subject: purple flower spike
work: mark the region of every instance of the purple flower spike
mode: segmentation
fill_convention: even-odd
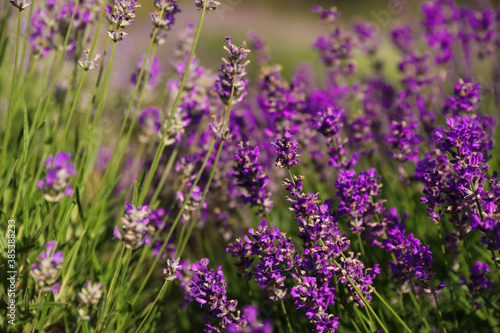
[[[286,168],[290,169],[299,163],[299,159],[300,155],[297,154],[297,141],[291,139],[294,137],[288,129],[285,132],[282,139],[277,138],[274,142],[270,143],[276,148],[276,152],[278,156],[276,160],[276,166],[279,168]]]
[[[242,101],[247,93],[247,81],[242,78],[246,75],[246,71],[245,67],[249,64],[249,60],[245,60],[250,50],[245,49],[246,44],[244,41],[241,46],[237,47],[231,43],[231,38],[226,36],[226,42],[229,44],[223,48],[229,53],[227,59],[223,58],[224,63],[219,71],[221,72],[215,86],[215,89],[221,100],[225,105],[229,104],[232,92],[234,87],[233,103]]]
[[[54,251],[57,244],[54,240],[45,245],[46,251],[41,253],[38,259],[37,258],[37,263],[32,265],[30,274],[37,282],[43,293],[44,292],[52,292],[57,293],[59,289],[58,284],[54,284],[56,280],[56,276],[60,268],[63,261],[63,256],[62,251]]]
[[[469,269],[470,275],[470,283],[462,275],[462,284],[468,287],[471,296],[474,301],[479,297],[483,295],[486,290],[491,290],[494,282],[495,281],[487,279],[486,274],[491,272],[489,268],[487,263],[477,262]],[[482,303],[476,301],[473,305],[480,307],[482,306]]]
[[[220,329],[226,329],[229,325],[238,324],[236,308],[237,304],[237,300],[228,300],[226,293],[226,282],[224,278],[224,274],[220,265],[216,271],[208,269],[209,259],[203,259],[197,264],[191,264],[191,271],[195,273],[190,282],[190,296],[206,311],[206,315],[204,319],[205,325],[205,332],[220,332]]]
[[[149,208],[147,205],[136,207],[130,203],[127,203],[125,211],[125,216],[121,218],[121,227],[116,226],[114,232],[114,237],[122,240],[127,248],[132,249],[138,249],[145,243],[150,246],[149,236],[156,229],[150,223],[150,213]]]
[[[376,183],[381,177],[376,174],[376,170],[373,168],[364,172],[360,172],[358,178],[355,178],[355,170],[349,170],[341,171],[335,184],[338,191],[337,195],[340,200],[338,211],[338,215],[346,218],[349,222],[351,232],[356,233],[362,233],[366,231],[370,234],[377,227],[374,221],[374,216],[382,213],[386,210],[383,207],[384,200],[376,199],[380,192],[381,185]]]
[[[240,141],[238,151],[234,156],[237,163],[233,170],[232,174],[236,179],[239,186],[245,191],[240,195],[244,204],[250,203],[251,205],[259,208],[258,214],[264,215],[272,209],[273,202],[270,197],[270,193],[267,192],[267,187],[269,183],[269,179],[263,170],[262,164],[258,162],[260,155],[260,149],[257,147],[251,149],[249,143],[244,144]]]
[[[452,112],[453,116],[458,116],[462,112],[468,113],[472,113],[477,110],[480,99],[480,82],[472,83],[470,79],[463,80],[459,79],[454,88],[454,96],[446,98],[445,108],[444,113]]]
[[[312,125],[319,133],[323,134],[326,138],[325,142],[327,143],[330,149],[329,156],[330,154],[330,160],[329,165],[341,170],[349,169],[357,165],[358,159],[358,153],[355,151],[349,159],[348,155],[349,151],[346,147],[348,140],[341,138],[341,130],[343,126],[344,110],[339,108],[321,108],[317,113],[316,118],[312,118]]]
[[[46,160],[45,166],[47,167],[47,173],[45,179],[37,182],[38,187],[43,191],[45,200],[49,202],[58,202],[66,196],[70,196],[74,193],[68,181],[70,177],[76,175],[74,164],[68,163],[71,157],[70,153],[58,152],[55,156],[49,155]]]

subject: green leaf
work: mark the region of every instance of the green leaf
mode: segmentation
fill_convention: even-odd
[[[14,172],[19,161],[19,159],[17,159],[10,167],[5,178],[5,180],[1,188],[0,189],[0,199],[2,198],[5,191],[10,183],[12,176]]]
[[[26,166],[29,148],[29,128],[27,110],[26,106],[24,112],[23,131],[23,157],[24,165]]]
[[[36,241],[47,227],[52,220],[53,220],[53,216],[54,212],[58,206],[57,204],[53,206],[47,216],[46,216],[44,221],[42,225],[36,234],[33,236],[31,238]]]
[[[44,141],[40,139],[40,134],[42,133],[41,129],[45,126],[45,122],[43,122],[37,129],[34,136],[32,143],[27,156],[26,161],[29,161],[34,151],[34,148],[39,144],[43,142]]]

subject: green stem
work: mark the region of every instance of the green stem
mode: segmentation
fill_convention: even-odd
[[[52,82],[43,107],[41,116],[39,122],[37,126],[33,126],[33,128],[37,128],[43,123],[48,107],[50,100],[58,75],[59,74],[66,50],[67,44],[69,40],[69,37],[76,13],[78,7],[79,1],[75,1],[75,3],[70,21],[63,45],[61,50],[61,54],[58,63]]]
[[[444,333],[447,333],[446,326],[445,328],[444,322],[441,311],[439,305],[438,300],[436,294],[433,289],[432,294],[433,294],[436,305],[436,308],[438,312],[439,320],[439,325]]]
[[[287,324],[289,331],[289,332],[293,332],[293,330],[291,324],[290,319],[287,313],[286,307],[285,306],[284,301],[281,301],[281,307],[286,319]]]
[[[377,290],[374,290],[374,293],[388,310],[389,310],[401,324],[408,332],[412,333],[412,331],[406,324],[398,315],[392,308],[378,292]]]
[[[149,44],[148,49],[139,73],[136,84],[125,115],[114,149],[107,168],[102,178],[93,204],[91,210],[93,210],[95,203],[99,202],[100,197],[104,188],[103,184],[105,184],[112,169],[117,170],[120,165],[114,166],[113,162],[118,151],[125,129],[133,103],[135,99],[136,94],[140,85],[146,64],[148,58],[156,36],[157,28],[155,28],[151,39]]]
[[[83,86],[87,71],[84,71],[84,72],[81,79],[79,87],[71,108],[69,116],[67,120],[64,132],[59,144],[57,151],[61,151],[61,149],[65,141],[65,139],[69,130],[70,125],[74,114],[81,90]]]
[[[151,200],[150,203],[154,204],[154,203],[160,194],[163,187],[174,163],[179,150],[178,148],[175,148],[173,152],[171,154],[167,163],[166,167],[163,172],[162,176],[158,185],[156,188]]]
[[[168,133],[174,114],[177,110],[184,87],[194,55],[195,51],[202,27],[208,1],[205,1],[201,16],[198,27],[197,33],[193,44],[184,75],[182,80],[166,126],[159,144],[154,157],[153,162],[145,182],[143,190],[141,192],[139,203],[142,204],[145,198],[148,189],[150,185],[159,163],[162,154],[165,147],[163,144],[165,138]]]
[[[101,327],[103,323],[103,322],[106,318],[108,311],[109,305],[111,301],[116,283],[120,274],[121,269],[123,265],[124,259],[123,255],[125,250],[125,246],[126,245],[122,244],[122,249],[120,254],[118,266],[116,269],[107,294],[104,305],[104,311],[101,318],[99,319],[99,323],[97,326],[99,331],[101,331],[103,327]]]
[[[16,78],[18,64],[19,46],[19,40],[21,25],[21,10],[19,10],[18,17],[18,21],[16,43],[16,47],[14,63],[14,69],[12,72],[12,77],[11,90],[8,110],[7,114],[7,118],[6,127],[4,135],[4,141],[2,155],[2,163],[5,163],[7,160],[6,155],[7,157],[7,149],[10,137],[11,127],[12,127],[13,107],[15,94]]]
[[[85,164],[87,154],[90,143],[91,138],[102,108],[104,98],[104,94],[106,89],[109,78],[110,68],[111,68],[114,55],[116,47],[116,42],[114,42],[112,47],[109,61],[105,76],[103,85],[100,98],[96,112],[92,124],[90,132],[88,135],[87,141],[82,159],[80,162],[80,167],[78,172],[78,176],[81,182],[83,179],[83,168]]]
[[[357,236],[361,252],[361,253],[364,258],[365,254],[365,253],[361,237],[361,234],[359,233],[357,233]]]
[[[183,205],[177,215],[172,226],[171,227],[166,239],[163,243],[158,255],[155,259],[146,276],[143,280],[143,282],[140,288],[132,302],[132,305],[134,305],[152,273],[155,268],[158,261],[168,242],[184,211],[188,203],[201,176],[212,153],[217,137],[215,136],[212,141],[212,143],[207,153],[204,161],[192,186],[188,195],[185,200]]]
[[[146,322],[150,314],[154,308],[159,299],[163,293],[163,292],[168,284],[168,281],[165,281],[163,285],[149,310],[144,317],[144,318],[135,333],[139,333],[143,326]]]
[[[200,202],[203,203],[205,200],[215,173],[215,172],[223,147],[225,141],[225,137],[223,137],[219,146],[217,154],[208,180],[206,185]],[[180,244],[182,244],[180,254],[177,256],[180,257],[181,256],[185,248],[196,223],[195,223],[201,210],[202,204],[198,206],[191,225],[185,240],[179,239]],[[228,128],[229,122],[229,118],[231,111],[234,93],[234,85],[232,85],[231,93],[228,105],[226,109],[227,113],[226,118],[226,122],[224,128],[224,133],[226,133]],[[270,220],[268,216],[267,217],[267,212],[264,210],[266,213],[266,218],[270,224]]]
[[[123,160],[126,149],[131,137],[132,132],[135,127],[140,111],[142,100],[149,78],[153,64],[153,60],[156,54],[157,46],[155,43],[151,56],[149,56],[151,44],[145,57],[141,71],[143,71],[143,69],[146,65],[149,58],[150,60],[150,66],[148,71],[147,71],[141,91],[140,91],[138,100],[133,117],[125,138],[123,146],[118,156],[117,162],[113,163],[114,169],[111,175],[111,179],[114,179],[119,168]],[[131,102],[129,105],[129,109],[130,109],[135,96],[135,92],[132,97]],[[153,42],[155,38],[155,34],[154,33],[151,42]],[[141,77],[139,75],[138,82]]]
[[[27,46],[28,38],[24,38],[23,49],[22,48],[21,58],[21,62],[19,67],[18,78],[21,78],[22,71],[23,71],[25,55],[26,50]],[[28,21],[26,29],[25,36],[28,36],[31,30],[31,20],[33,12],[34,7],[33,4],[30,8],[28,17]],[[20,82],[20,80],[18,80],[18,85]],[[19,84],[17,87],[19,88]]]

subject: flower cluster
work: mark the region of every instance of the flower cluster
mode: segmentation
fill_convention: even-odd
[[[376,217],[385,211],[383,206],[384,200],[376,199],[380,192],[381,185],[376,183],[381,177],[376,174],[376,170],[373,168],[366,171],[360,172],[358,177],[355,178],[356,172],[353,170],[340,171],[334,186],[338,189],[337,195],[339,199],[338,215],[347,219],[350,227],[350,231],[354,233],[362,233],[366,231],[369,235],[380,226],[376,221]]]
[[[241,102],[247,93],[247,81],[242,78],[246,75],[246,71],[245,67],[249,64],[249,60],[245,60],[250,50],[245,49],[246,44],[244,41],[241,46],[237,47],[231,43],[231,37],[226,37],[225,41],[229,44],[223,48],[229,53],[227,59],[223,58],[222,59],[224,63],[221,67],[220,71],[221,73],[216,83],[215,89],[221,100],[226,105],[230,104],[231,96],[233,96],[233,102]]]
[[[471,297],[475,300],[479,297],[484,295],[484,293],[487,289],[491,291],[494,281],[487,279],[486,274],[491,272],[489,268],[487,263],[477,262],[472,266],[470,268],[470,283],[462,276],[461,280],[463,285],[467,286],[469,290]],[[482,303],[476,302],[473,304],[478,307],[482,307]]]
[[[166,268],[163,269],[163,276],[165,277],[166,281],[172,281],[176,279],[177,279],[177,273],[181,271],[183,266],[179,264],[180,260],[180,258],[176,258],[178,259],[167,259],[167,263]]]
[[[141,131],[138,138],[141,143],[148,143],[159,130],[161,126],[159,122],[160,115],[160,111],[155,108],[148,107],[142,111],[139,115],[139,123],[141,127]]]
[[[238,257],[238,261],[234,264],[242,271],[242,276],[249,280],[253,275],[262,289],[266,289],[272,293],[271,299],[280,301],[285,299],[288,291],[285,285],[286,276],[285,272],[290,271],[293,267],[293,255],[295,251],[295,246],[287,236],[277,228],[273,230],[269,229],[265,220],[259,225],[257,230],[249,229],[251,239],[247,236],[236,239],[234,244],[230,244],[226,251],[232,253],[233,257]],[[252,256],[259,258],[258,262],[254,264],[255,260]]]
[[[276,152],[278,156],[276,160],[276,166],[279,168],[292,168],[299,163],[299,157],[301,156],[297,154],[297,141],[291,140],[293,136],[289,130],[287,129],[281,139],[277,138],[274,142],[270,143],[276,148]]]
[[[114,237],[123,241],[126,247],[130,249],[138,249],[145,243],[150,246],[150,241],[149,237],[154,228],[150,223],[150,213],[149,208],[147,205],[136,207],[130,203],[127,203],[125,211],[125,215],[121,219],[121,226],[116,226],[114,232]]]
[[[151,59],[151,56],[146,60],[145,65],[142,76],[141,85],[144,84],[145,78],[149,79],[148,80],[145,86],[151,89],[155,87],[160,81],[161,67],[157,57],[156,56]],[[136,84],[140,74],[145,58],[144,54],[138,61],[136,70],[131,76],[131,83]]]
[[[259,214],[264,215],[268,213],[271,210],[273,203],[267,190],[269,180],[268,176],[264,173],[262,164],[259,162],[260,152],[259,147],[251,148],[248,142],[246,144],[240,142],[237,153],[234,156],[236,163],[232,175],[236,178],[238,186],[242,188],[244,192],[240,195],[244,204],[250,203],[253,206],[258,207]]]
[[[55,156],[49,155],[46,160],[45,165],[47,169],[47,173],[45,179],[38,181],[37,185],[44,193],[45,200],[49,202],[58,202],[66,196],[70,196],[73,194],[73,190],[68,181],[70,177],[76,175],[74,164],[70,163],[71,155],[70,153],[62,152],[58,152]]]
[[[60,287],[58,283],[56,283],[57,275],[63,261],[63,255],[62,251],[55,251],[55,248],[58,242],[52,241],[45,245],[46,250],[40,254],[37,260],[37,264],[32,264],[30,274],[37,282],[42,292],[53,292],[54,294],[58,293]]]
[[[461,112],[472,113],[476,111],[480,100],[480,85],[479,81],[474,84],[469,80],[465,80],[459,79],[454,88],[454,97],[448,97],[446,100],[444,113],[452,112],[453,116],[458,116]]]
[[[21,11],[25,9],[30,7],[32,4],[32,2],[27,0],[10,0],[10,3],[15,7],[19,9],[19,11]]]
[[[80,292],[77,293],[77,295],[81,301],[85,306],[78,309],[78,313],[80,318],[84,321],[90,321],[91,317],[89,313],[89,307],[98,304],[102,296],[102,284],[101,282],[94,284],[91,283],[88,279],[85,285]]]
[[[247,306],[242,307],[242,312],[241,316],[244,322],[244,325],[240,325],[234,324],[229,325],[227,329],[227,333],[272,333],[273,331],[271,320],[267,320],[263,323],[257,319],[258,313],[258,308],[254,306]]]
[[[220,265],[215,272],[213,269],[208,269],[209,260],[205,258],[201,260],[198,264],[191,264],[191,271],[195,273],[190,282],[190,295],[206,312],[204,320],[205,322],[205,332],[220,332],[220,329],[225,329],[231,325],[238,323],[238,314],[236,310],[237,300],[228,300],[226,292],[226,282]]]
[[[220,3],[216,1],[210,0],[194,0],[194,3],[196,7],[200,10],[206,9],[204,10],[208,11],[206,12],[216,10],[219,5],[220,7]]]
[[[85,71],[92,70],[98,67],[97,61],[100,59],[100,54],[98,54],[91,60],[89,60],[89,55],[90,49],[86,49],[88,50],[84,50],[83,52],[85,56],[83,61],[81,60],[78,61],[78,65]]]
[[[154,4],[157,11],[150,14],[151,20],[155,29],[151,34],[155,36],[154,42],[157,44],[163,44],[165,41],[165,32],[171,29],[175,22],[175,15],[180,12],[177,4],[177,0],[155,0]]]
[[[137,0],[114,0],[114,4],[113,7],[109,6],[106,6],[107,18],[111,25],[113,26],[114,30],[108,30],[107,34],[110,39],[115,43],[124,39],[127,35],[126,33],[120,30],[128,26],[133,23],[136,16],[135,12],[136,8],[142,7],[137,3]]]
[[[341,130],[343,126],[344,110],[339,108],[320,108],[317,113],[315,118],[312,119],[312,124],[313,128],[326,137],[325,141],[328,145],[330,150],[329,154],[330,156],[329,165],[341,170],[345,170],[356,166],[358,159],[358,153],[354,151],[350,158],[348,157],[349,151],[346,146],[348,140],[341,138]]]

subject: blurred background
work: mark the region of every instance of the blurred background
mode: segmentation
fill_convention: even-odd
[[[294,72],[297,65],[305,61],[310,63],[317,72],[321,70],[317,61],[317,54],[311,46],[319,35],[326,33],[325,27],[312,11],[313,6],[317,5],[327,8],[334,6],[341,12],[340,24],[348,25],[358,21],[368,21],[377,27],[379,40],[385,47],[381,48],[379,55],[382,59],[388,59],[396,55],[389,42],[389,27],[401,22],[416,21],[420,19],[420,6],[425,1],[411,0],[340,0],[335,1],[319,0],[311,1],[301,0],[220,0],[221,5],[217,10],[206,15],[197,51],[197,57],[202,64],[215,72],[220,66],[220,58],[225,55],[222,49],[225,36],[232,36],[234,44],[238,44],[247,39],[248,30],[253,30],[266,41],[274,63],[282,64],[284,77],[289,78]],[[137,21],[127,29],[128,36],[120,45],[120,51],[117,55],[118,64],[135,64],[146,51],[152,26],[148,14],[154,10],[153,1],[139,1],[142,7],[137,10]],[[170,60],[177,33],[191,23],[198,24],[200,14],[190,0],[183,0],[178,2],[182,12],[176,16],[176,22],[167,38],[167,42],[159,47],[157,55],[163,66],[163,73],[168,77],[170,70]],[[115,84],[126,84],[133,69],[124,67],[122,71],[115,71]],[[464,4],[472,4],[476,7],[486,6],[500,1],[475,0],[477,1],[455,1]],[[257,76],[253,66],[249,66],[250,78]],[[102,50],[106,36],[103,33],[100,45]]]

